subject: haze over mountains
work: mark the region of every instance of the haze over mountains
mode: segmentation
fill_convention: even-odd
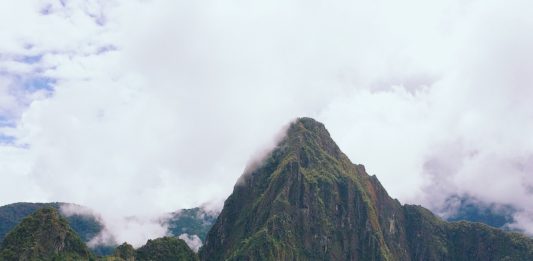
[[[527,260],[533,258],[533,240],[517,233],[507,232],[478,223],[464,222],[445,222],[421,206],[405,205],[390,197],[375,176],[369,176],[362,165],[353,164],[331,138],[324,125],[310,118],[299,118],[291,124],[277,146],[255,165],[247,170],[237,182],[231,195],[225,202],[222,211],[216,219],[198,209],[186,210],[173,214],[165,221],[174,237],[165,237],[148,241],[144,246],[134,249],[131,245],[123,244],[116,248],[112,255],[103,258],[114,260],[220,260]],[[50,258],[75,256],[82,259],[98,259],[97,254],[90,253],[71,227],[77,227],[81,236],[88,237],[79,227],[90,227],[88,223],[98,224],[98,220],[90,219],[68,221],[59,215],[57,203],[45,205],[17,204],[2,207],[22,217],[31,208],[42,208],[24,219],[9,232],[2,243],[0,253],[7,260],[15,256]],[[199,235],[203,240],[206,232],[205,243],[197,255],[180,239],[175,238],[182,232]],[[42,231],[45,227],[60,236],[61,241],[52,241],[55,237],[47,238]],[[21,208],[24,212],[12,211]]]

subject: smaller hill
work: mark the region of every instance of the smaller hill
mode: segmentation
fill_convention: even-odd
[[[164,237],[152,240],[148,240],[146,244],[138,249],[137,248],[136,255],[136,261],[147,261],[151,260],[164,261],[194,261],[199,260],[197,255],[191,250],[183,240],[177,238],[171,237]]]
[[[136,254],[135,250],[132,245],[129,244],[125,242],[117,247],[115,249],[113,256],[120,260],[129,261],[135,261]]]
[[[7,234],[0,247],[0,260],[95,260],[87,247],[76,233],[72,229],[64,218],[54,208],[46,207],[38,210],[29,216],[25,218],[11,231]]]

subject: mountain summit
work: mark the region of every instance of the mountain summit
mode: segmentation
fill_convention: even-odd
[[[479,224],[466,222],[450,223],[444,222],[422,207],[408,205],[402,206],[400,202],[390,197],[375,176],[369,176],[362,165],[353,164],[332,139],[323,124],[309,118],[299,118],[290,125],[285,136],[263,162],[255,169],[247,171],[235,186],[232,194],[225,202],[223,210],[207,236],[206,242],[200,253],[201,260],[503,260],[524,260],[533,258],[533,241],[517,234],[508,233]]]

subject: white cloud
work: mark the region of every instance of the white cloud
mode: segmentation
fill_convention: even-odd
[[[99,211],[118,241],[141,242],[166,232],[154,222],[159,214],[226,198],[249,160],[282,126],[297,116],[311,116],[323,121],[341,147],[354,162],[365,164],[369,172],[378,176],[392,196],[407,202],[428,203],[452,193],[470,193],[482,199],[514,204],[530,212],[531,169],[529,164],[533,148],[530,99],[533,95],[529,70],[532,66],[530,2],[509,0],[503,5],[497,1],[382,1],[371,3],[360,1],[271,1],[267,2],[216,1],[63,1],[13,1],[0,4],[0,69],[5,77],[0,77],[0,112],[19,110],[19,114],[7,114],[18,122],[16,128],[3,127],[0,131],[17,137],[20,147],[0,146],[0,204],[30,200],[75,202]],[[26,104],[19,104],[7,88],[6,80],[13,76],[30,77],[35,76],[55,78],[53,95],[26,98]],[[29,64],[15,58],[43,55],[37,62]],[[136,216],[138,227],[122,222]]]
[[[198,252],[199,248],[203,245],[201,239],[196,235],[190,235],[186,233],[182,234],[177,238],[184,240],[187,244],[194,252]]]

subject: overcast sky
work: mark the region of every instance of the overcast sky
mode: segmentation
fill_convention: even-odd
[[[391,196],[405,203],[417,203],[437,210],[450,195],[469,195],[487,203],[511,204],[518,209],[515,226],[533,234],[533,2],[527,0],[373,1],[271,0],[267,1],[163,0],[20,0],[0,2],[0,205],[22,201],[61,201],[82,204],[100,213],[118,240],[138,243],[165,232],[149,222],[162,213],[209,203],[216,208],[227,197],[250,159],[270,146],[281,127],[298,116],[309,116],[323,122],[343,151],[356,163],[364,164],[369,174],[376,174]],[[137,216],[135,224],[122,222],[129,216]]]

